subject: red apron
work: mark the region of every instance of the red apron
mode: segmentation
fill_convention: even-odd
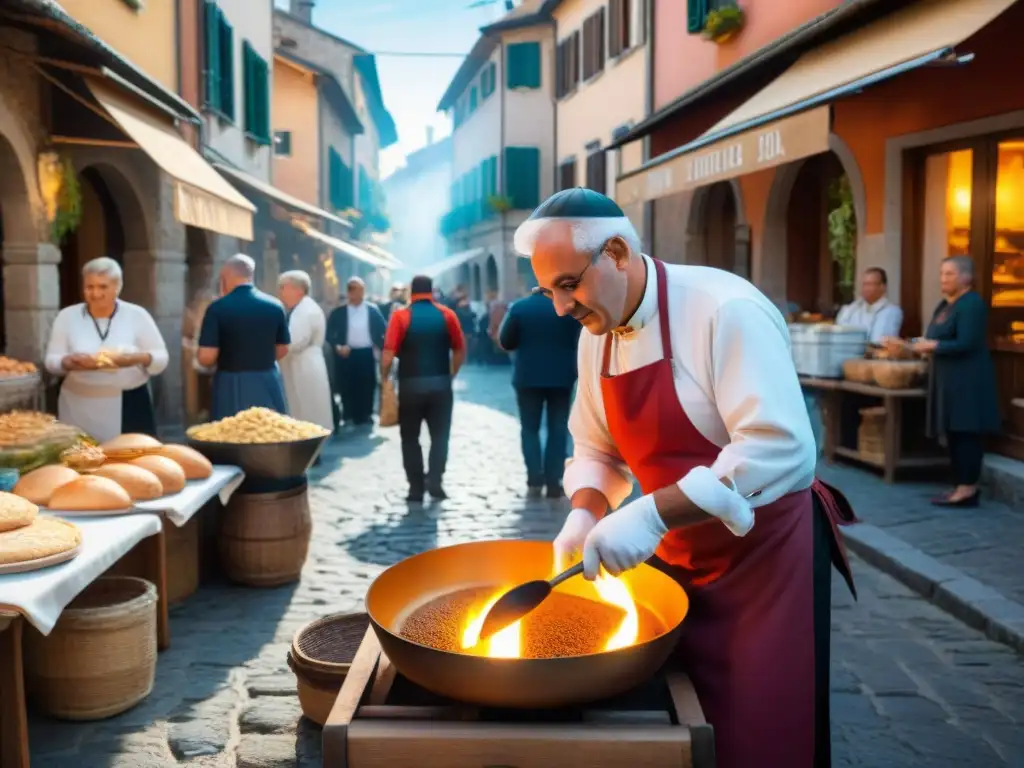
[[[852,579],[837,525],[856,521],[844,498],[816,480],[812,489],[795,492],[756,510],[756,525],[746,537],[736,537],[717,519],[666,534],[656,553],[670,567],[665,569],[685,587],[691,602],[678,649],[680,660],[693,682],[706,715],[715,732],[718,768],[811,768],[815,761],[816,692],[815,687],[813,549],[813,491],[828,515],[832,559],[853,591]],[[647,494],[678,481],[696,466],[711,466],[721,451],[694,427],[678,400],[673,375],[665,268],[655,259],[663,360],[614,377],[608,375],[612,336],[606,337],[601,382],[606,420],[616,447]]]

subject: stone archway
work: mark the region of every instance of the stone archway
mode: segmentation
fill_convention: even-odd
[[[755,283],[776,303],[784,307],[789,300],[789,272],[791,248],[790,204],[802,172],[806,176],[809,164],[822,163],[822,157],[830,158],[829,162],[841,168],[849,182],[856,219],[858,249],[863,241],[866,210],[866,194],[862,175],[852,151],[838,136],[831,134],[829,138],[830,152],[823,156],[819,155],[779,167],[776,171],[765,209],[764,232],[754,264]]]
[[[691,198],[687,218],[686,263],[704,265],[726,270],[750,279],[750,235],[740,186],[735,179],[716,183],[696,190]]]
[[[460,286],[466,291],[468,296],[472,297],[472,276],[469,264],[463,263],[458,267],[456,279],[456,287]]]

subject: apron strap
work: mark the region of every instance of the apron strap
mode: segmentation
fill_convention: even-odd
[[[657,284],[657,308],[661,333],[663,359],[672,361],[672,353],[667,295],[667,283],[666,274],[663,262],[657,259],[651,258],[654,264]],[[613,333],[608,332],[603,350],[601,373],[602,378],[609,378],[610,357]]]
[[[852,572],[843,538],[838,527],[860,522],[846,497],[836,489],[815,478],[812,487],[812,492],[817,498],[829,522],[831,534],[830,541],[830,551],[832,563],[843,577],[852,595],[856,600],[857,594]]]

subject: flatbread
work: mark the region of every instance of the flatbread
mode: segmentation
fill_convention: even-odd
[[[31,524],[38,514],[38,507],[30,501],[13,494],[5,492],[0,492],[0,532],[15,530]]]
[[[59,554],[73,549],[81,544],[82,539],[80,530],[73,524],[59,518],[37,517],[32,523],[16,530],[0,533],[0,565],[19,563]]]

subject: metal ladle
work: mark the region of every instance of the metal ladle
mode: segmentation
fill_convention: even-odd
[[[483,622],[478,642],[485,640],[496,633],[519,620],[540,606],[557,586],[568,579],[581,574],[585,568],[582,561],[549,580],[535,580],[524,583],[507,591],[489,610]],[[760,495],[761,491],[759,490],[745,496],[747,500]]]

